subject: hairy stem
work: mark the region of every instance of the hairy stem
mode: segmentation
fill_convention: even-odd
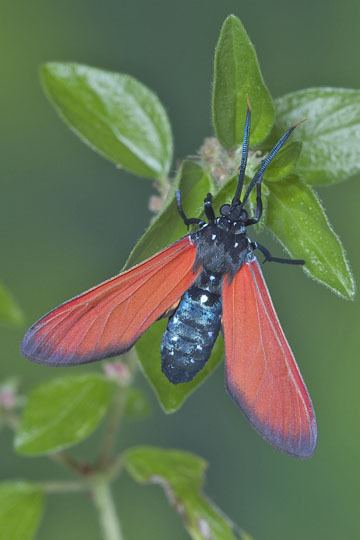
[[[116,445],[116,441],[120,430],[125,410],[128,390],[134,378],[137,367],[138,358],[134,349],[133,349],[126,354],[127,360],[127,365],[129,369],[129,378],[125,384],[120,384],[116,391],[110,413],[108,417],[103,441],[99,453],[97,463],[97,467],[100,469],[106,468],[111,461],[113,452]]]
[[[92,491],[95,505],[97,509],[100,523],[103,534],[103,540],[123,540],[123,536],[119,519],[117,515],[109,484],[109,483],[103,480],[97,482],[93,487]]]
[[[5,411],[3,414],[3,419],[6,426],[13,431],[16,432],[19,426],[19,418],[14,412],[10,411]]]
[[[87,471],[86,470],[86,466],[74,458],[72,455],[65,451],[63,451],[58,453],[49,455],[49,459],[57,463],[61,464],[76,474],[80,475],[84,475]]]
[[[108,417],[105,433],[98,459],[98,466],[100,469],[107,466],[106,465],[110,462],[114,448],[116,444],[116,440],[119,432],[126,402],[126,388],[122,387],[118,387],[116,392],[112,406],[112,409]]]

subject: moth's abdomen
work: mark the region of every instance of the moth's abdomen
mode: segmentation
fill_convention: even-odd
[[[162,363],[162,370],[171,383],[175,384],[191,381],[194,377],[204,366],[209,357],[220,329],[222,308],[221,303],[221,297],[217,294],[193,285],[183,296],[177,309],[168,322],[167,328],[163,336],[161,349]]]

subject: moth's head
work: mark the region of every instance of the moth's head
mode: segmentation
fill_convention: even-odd
[[[230,222],[235,223],[245,224],[248,219],[248,214],[246,210],[239,204],[232,205],[228,204],[224,204],[220,209],[220,213],[222,217],[224,217],[230,221]]]
[[[248,215],[247,211],[238,204],[235,205],[225,204],[220,208],[220,216],[217,220],[217,224],[221,227],[236,234],[242,233],[241,234],[245,233],[246,229],[246,223],[248,219]]]

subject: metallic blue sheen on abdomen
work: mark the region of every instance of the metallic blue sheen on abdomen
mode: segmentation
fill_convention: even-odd
[[[220,329],[222,309],[220,296],[193,285],[183,296],[175,312],[170,318],[161,344],[162,371],[173,384],[191,381],[194,377],[204,366],[209,357]]]

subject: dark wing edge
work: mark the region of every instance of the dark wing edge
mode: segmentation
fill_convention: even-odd
[[[194,270],[196,248],[189,235],[185,237],[143,262],[60,305],[45,315],[28,330],[21,344],[21,351],[23,355],[35,362],[52,366],[74,365],[91,362],[120,354],[127,351],[147,329],[153,323],[181,297],[194,281],[198,272]]]
[[[317,428],[315,415],[310,397],[291,350],[279,322],[257,260],[244,264],[231,282],[226,277],[223,286],[223,323],[225,342],[226,374],[227,387],[231,396],[239,406],[248,420],[264,439],[279,450],[300,458],[308,458],[314,453],[317,441]]]

